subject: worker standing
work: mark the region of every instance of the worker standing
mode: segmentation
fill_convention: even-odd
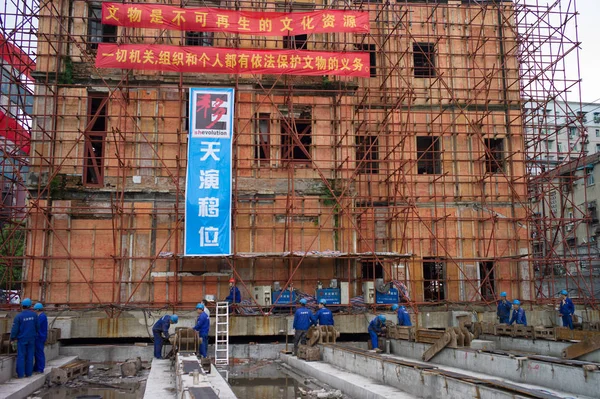
[[[572,330],[574,329],[573,324],[573,316],[575,309],[574,305],[572,301],[568,296],[568,292],[565,290],[561,290],[560,295],[561,301],[559,311],[562,318],[563,327],[567,327]]]
[[[154,358],[158,359],[162,359],[161,351],[162,353],[163,340],[167,340],[169,337],[169,328],[171,324],[178,324],[178,316],[174,314],[175,315],[166,315],[159,319],[154,325],[152,329],[154,338]]]
[[[241,301],[241,295],[240,291],[235,285],[235,280],[236,279],[232,278],[229,280],[229,284],[230,290],[229,294],[225,299],[230,305],[233,304],[239,304]]]
[[[205,310],[205,305],[202,303],[197,303],[196,308],[198,315],[196,324],[193,329],[196,330],[202,340],[199,347],[199,353],[202,358],[207,358],[208,341],[208,337],[210,326],[210,320]]]
[[[292,356],[296,356],[297,354],[298,346],[301,341],[305,341],[307,332],[312,323],[312,313],[306,306],[307,300],[303,298],[299,301],[301,306],[295,311],[294,318],[293,327],[295,331]]]
[[[374,318],[370,323],[368,327],[368,332],[370,336],[372,347],[372,352],[380,351],[378,347],[378,335],[383,333],[386,325],[386,317],[383,315],[379,315]]]
[[[499,323],[507,324],[509,323],[511,307],[511,303],[507,300],[507,296],[506,292],[501,292],[500,296],[500,300],[497,305],[497,316],[499,320]]]
[[[22,311],[14,318],[10,336],[10,342],[17,341],[17,352],[16,369],[18,378],[29,377],[33,374],[33,366],[35,347],[35,342],[37,334],[37,327],[38,318],[37,314],[30,309],[32,301],[26,297],[21,303]]]
[[[208,307],[208,302],[209,302],[206,298],[202,300],[202,302],[204,305],[204,314],[205,312],[210,319],[210,311]]]
[[[400,306],[396,304],[395,303],[392,307],[392,311],[397,311],[398,322],[397,326],[412,326],[410,316],[405,307],[406,306]]]
[[[513,311],[512,316],[508,324],[511,325],[516,322],[516,324],[527,326],[527,322],[526,315],[524,309],[520,307],[520,301],[516,299],[513,302]]]
[[[332,313],[326,306],[326,300],[322,298],[319,302],[319,310],[312,316],[312,320],[313,324],[317,325],[327,326],[329,325],[334,326],[334,321]]]
[[[37,315],[37,334],[35,342],[34,359],[35,360],[34,365],[33,371],[36,372],[43,373],[45,368],[45,355],[44,351],[45,343],[47,339],[48,331],[48,324],[47,317],[43,311],[43,303],[36,303],[33,308]]]

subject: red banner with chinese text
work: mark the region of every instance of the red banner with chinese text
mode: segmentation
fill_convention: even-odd
[[[241,11],[213,8],[184,8],[154,4],[126,3],[102,3],[102,24],[139,28],[148,28],[203,32],[220,32],[267,36],[287,36],[304,34],[344,32],[368,33],[370,29],[368,12],[343,10],[322,10],[307,12],[269,12]]]
[[[370,77],[369,53],[353,52],[344,53],[296,50],[274,50],[240,49],[188,46],[184,47],[165,45],[122,45],[101,43],[98,47],[95,65],[99,68],[111,68],[203,73],[228,74],[277,74],[300,75],[332,75],[358,77]]]

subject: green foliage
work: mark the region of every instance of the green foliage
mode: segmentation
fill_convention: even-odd
[[[73,79],[73,63],[70,57],[65,55],[64,59],[64,63],[63,70],[59,76],[58,79],[58,83],[61,84],[73,84],[74,80]]]
[[[13,282],[21,281],[22,273],[22,258],[24,254],[25,246],[25,228],[21,226],[10,225],[6,224],[0,231],[0,287],[4,289],[11,289],[20,288]],[[7,273],[7,269],[12,270],[12,276]]]

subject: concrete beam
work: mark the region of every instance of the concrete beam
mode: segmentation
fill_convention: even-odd
[[[446,366],[461,370],[465,370],[483,374],[492,378],[501,378],[517,383],[530,384],[563,392],[590,397],[596,397],[600,383],[600,371],[586,371],[581,367],[576,367],[534,360],[523,357],[506,356],[481,352],[469,349],[458,349],[446,348],[439,352],[429,365]],[[405,358],[419,360],[424,351],[431,345],[398,340],[390,340],[392,354],[401,356]]]
[[[340,390],[345,394],[354,398],[375,399],[385,399],[389,398],[402,399],[413,399],[416,397],[406,393],[396,388],[380,384],[378,381],[353,373],[346,371],[323,362],[307,362],[289,355],[282,354],[281,359],[290,366],[304,374],[308,375],[325,383],[332,387]]]
[[[16,376],[15,361],[16,363],[16,355],[4,355],[0,357],[0,384],[5,382]],[[59,343],[56,343],[52,345],[46,345],[44,349],[45,356],[47,364],[52,360],[57,358],[59,355]]]
[[[175,373],[171,366],[171,361],[167,359],[162,360],[154,359],[152,361],[150,373],[147,380],[143,399],[175,399],[176,397]]]
[[[129,359],[133,359],[140,357],[143,362],[150,362],[153,358],[153,347],[150,343],[148,346],[122,345],[105,345],[83,346],[62,346],[59,353],[63,356],[77,356],[82,359],[103,363],[110,362],[123,362]]]

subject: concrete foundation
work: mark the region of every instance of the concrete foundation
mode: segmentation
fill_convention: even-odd
[[[506,356],[480,352],[470,349],[456,349],[446,348],[436,355],[429,364],[436,366],[447,366],[460,370],[481,373],[494,378],[500,378],[519,383],[530,384],[563,392],[590,397],[596,397],[600,383],[600,371],[586,371],[581,367],[577,367],[545,362],[522,357]],[[407,358],[420,360],[422,355],[431,345],[398,340],[391,340],[392,354]]]
[[[174,369],[171,366],[171,360],[164,360],[154,359],[152,361],[150,373],[147,380],[143,399],[172,399],[176,398],[176,378]]]
[[[0,385],[0,398],[7,399],[20,399],[25,398],[44,386],[46,379],[46,377],[50,372],[53,367],[60,367],[77,360],[77,357],[65,356],[47,362],[45,370],[43,374],[35,374],[30,377],[21,379],[14,378],[5,382]]]
[[[518,351],[526,353],[534,353],[546,356],[561,357],[563,349],[573,344],[574,343],[568,342],[541,340],[536,340],[517,338],[489,335],[482,335],[480,338],[491,341],[496,342],[496,349],[508,351]],[[600,350],[587,354],[578,358],[578,360],[600,363]]]
[[[16,370],[15,365],[16,359],[16,355],[5,355],[0,357],[0,384],[10,380],[12,378],[16,378]],[[46,345],[44,350],[47,363],[54,359],[58,358],[59,354],[59,346],[61,346],[57,343],[52,345]]]
[[[123,362],[129,359],[133,359],[140,357],[143,362],[150,362],[153,358],[153,346],[151,344],[147,346],[123,345],[92,345],[62,346],[60,349],[61,356],[77,356],[81,359],[85,359],[94,362],[102,363],[111,362]]]
[[[196,388],[203,388],[207,389],[216,395],[220,399],[235,399],[237,398],[231,388],[215,368],[211,365],[211,374],[205,374],[201,371],[199,373],[197,381],[195,383],[192,373],[185,373],[184,363],[189,362],[198,362],[198,370],[202,369],[196,356],[192,355],[183,355],[179,354],[176,360],[176,395],[177,399],[185,399],[198,397],[198,395],[194,396],[191,391]]]

